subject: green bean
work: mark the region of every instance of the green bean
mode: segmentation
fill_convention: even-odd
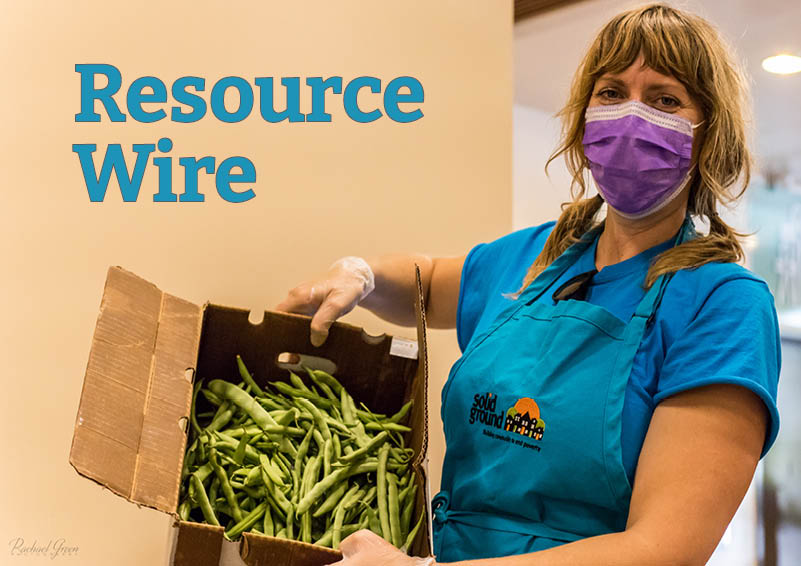
[[[249,469],[244,483],[246,486],[251,487],[255,486],[262,485],[261,476],[261,471],[259,466],[255,466]]]
[[[277,400],[269,396],[271,394],[266,393],[267,396],[263,397],[259,397],[256,399],[259,404],[263,406],[263,407],[272,411],[287,410],[289,407],[289,403],[284,403]]]
[[[369,422],[374,422],[378,420],[385,420],[387,417],[387,415],[380,413],[375,413],[369,410],[369,408],[361,401],[360,406],[364,409],[359,409],[355,410],[357,417],[366,423]]]
[[[227,475],[224,469],[218,462],[215,448],[211,447],[209,450],[209,459],[215,473],[219,479],[220,486],[231,510],[233,514],[234,519],[238,522],[242,520],[242,514]]]
[[[313,370],[314,375],[321,381],[325,383],[331,387],[335,394],[339,394],[344,389],[340,382],[336,378],[330,374],[324,371],[320,370]]]
[[[323,453],[323,468],[324,472],[323,475],[325,476],[329,474],[331,469],[331,461],[333,454],[333,443],[331,438],[325,442]],[[333,436],[336,437],[336,435]]]
[[[207,463],[195,470],[194,475],[197,475],[201,481],[205,481],[207,477],[213,473],[213,470],[211,464],[207,462]]]
[[[261,470],[263,483],[265,487],[266,493],[284,517],[288,514],[291,503],[286,498],[282,491],[274,488],[269,477],[263,470]]]
[[[339,402],[339,399],[325,382],[317,377],[314,371],[307,367],[304,367],[308,374],[310,378],[320,389],[326,397],[336,404]]]
[[[376,497],[377,495],[377,490],[376,486],[372,486],[367,492],[363,499],[360,501],[353,502],[353,504],[358,503],[369,506]]]
[[[386,477],[388,482],[388,505],[391,541],[396,547],[400,548],[402,544],[400,524],[400,513],[398,501],[397,476],[389,472]]]
[[[242,488],[243,492],[252,500],[261,500],[265,498],[267,494],[266,488],[261,485],[255,488],[244,485]]]
[[[353,410],[350,403],[352,402],[349,395],[343,387],[340,392],[340,405],[342,409],[343,422],[348,426],[356,424],[356,422]]]
[[[342,447],[339,435],[335,434],[332,437],[333,452],[333,456],[337,461],[342,455]]]
[[[216,431],[214,434],[216,438],[215,443],[216,448],[220,449],[221,448],[228,450],[233,454],[239,444],[237,440],[222,432]],[[254,464],[259,464],[259,452],[253,447],[246,444],[244,453],[245,459]],[[235,462],[232,458],[231,462]]]
[[[295,509],[294,505],[291,505],[288,514],[287,512],[286,529],[286,537],[290,539],[294,539],[294,525]]]
[[[350,501],[359,491],[359,486],[354,484],[345,495],[337,507],[334,518],[332,533],[332,547],[338,550],[341,539],[341,529],[343,524],[345,512],[345,507]]]
[[[425,513],[420,515],[420,516],[415,526],[412,530],[408,535],[403,546],[407,549],[410,549],[422,524],[425,517]]]
[[[286,410],[282,409],[280,410],[276,410],[268,411],[273,418],[279,426],[285,426],[292,422],[296,419],[296,415],[295,410]]]
[[[296,510],[300,514],[308,510],[313,502],[329,489],[344,479],[356,473],[361,473],[355,471],[360,466],[340,468],[332,472],[317,483],[299,502]]]
[[[276,532],[276,538],[280,538],[285,539],[287,538],[286,529],[287,528],[282,528]]]
[[[254,436],[263,432],[269,435],[280,435],[284,434],[292,436],[302,436],[305,434],[303,429],[295,427],[291,427],[283,425],[270,425],[263,427],[256,426],[240,427],[229,432],[227,434],[234,438],[238,438],[246,434]]]
[[[359,488],[349,499],[349,500],[343,503],[344,510],[343,523],[352,520],[358,511],[358,508],[354,507],[364,496],[366,492],[365,487],[359,487]]]
[[[289,437],[285,436],[281,436],[278,445],[278,450],[285,453],[290,455],[293,459],[297,456],[297,450],[295,446]]]
[[[208,386],[213,392],[221,397],[231,401],[251,417],[258,426],[277,425],[275,421],[265,409],[254,400],[255,399],[242,389],[231,383],[217,379],[211,381]]]
[[[315,393],[311,389],[307,387],[300,377],[296,374],[290,370],[289,375],[291,384],[296,388],[305,392],[313,394]]]
[[[331,438],[331,433],[328,425],[317,407],[306,399],[300,397],[296,402],[311,413],[314,418],[315,423],[320,430],[323,437],[326,440]]]
[[[389,444],[384,444],[379,451],[377,471],[377,488],[378,510],[382,533],[382,537],[386,540],[391,542],[391,532],[388,514],[387,489],[387,480],[386,476],[387,472],[386,468],[389,451]]]
[[[249,494],[240,502],[241,511],[249,513],[253,508],[253,498],[251,498]],[[242,486],[243,491],[247,492],[247,488],[244,486]]]
[[[189,516],[191,509],[191,505],[188,499],[186,499],[179,505],[178,510],[178,514],[182,521],[189,521]]]
[[[413,405],[413,399],[404,404],[403,406],[399,411],[387,420],[391,423],[400,423],[406,417]]]
[[[348,488],[346,481],[342,481],[333,489],[329,495],[316,511],[313,513],[313,517],[319,517],[331,511],[342,498]]]
[[[229,530],[224,532],[225,537],[232,540],[251,528],[260,519],[265,512],[267,504],[263,502],[254,507],[252,511],[237,523],[234,527]]]
[[[312,456],[304,471],[305,473],[305,481],[302,482],[302,488],[301,495],[305,494],[317,480],[320,464],[321,456]],[[308,511],[301,515],[301,540],[305,542],[311,542],[312,532],[312,516]]]
[[[411,431],[411,428],[407,426],[395,423],[383,422],[369,422],[365,424],[365,430],[380,431],[407,432]]]
[[[404,504],[400,519],[402,536],[405,538],[408,534],[409,529],[413,512],[415,505],[415,501],[413,497],[410,497]]]
[[[194,464],[196,456],[196,449],[199,443],[197,437],[193,442],[191,446],[188,448],[182,464],[181,479],[182,482],[189,475],[190,469]]]
[[[399,502],[402,507],[405,503],[408,500],[410,492],[414,492],[411,496],[412,500],[416,492],[416,485],[413,481],[409,481],[408,485],[402,489],[399,495]],[[411,475],[407,475],[404,479],[405,479]]]
[[[342,456],[339,461],[346,462],[351,462],[367,456],[369,452],[385,442],[388,435],[388,432],[381,432],[370,440],[368,443],[350,454]]]
[[[227,425],[234,415],[234,410],[228,401],[224,401],[219,406],[216,413],[211,422],[205,429],[207,431],[215,431]]]
[[[220,484],[219,479],[215,476],[212,480],[209,488],[208,497],[213,507],[214,507],[214,503],[218,497],[218,493]]]
[[[368,517],[368,527],[371,531],[379,536],[382,536],[382,530],[381,526],[380,521],[376,513],[373,509],[368,507],[367,509]]]
[[[325,444],[326,441],[323,436],[319,430],[315,430],[313,434],[313,438],[318,449],[318,452],[323,453]]]
[[[208,400],[210,404],[214,405],[215,407],[219,407],[224,401],[216,395],[207,389],[203,389],[199,392]]]
[[[295,459],[293,478],[293,499],[299,497],[299,479],[304,459],[307,453],[314,429],[314,425],[310,426],[297,451],[297,455]]]
[[[236,355],[236,360],[239,372],[242,378],[251,388],[259,397],[264,397],[264,391],[258,386],[250,373],[247,369],[240,355]]]
[[[330,527],[322,536],[313,543],[316,545],[321,546],[332,547],[332,537],[333,533]],[[360,529],[360,525],[356,524],[351,524],[347,525],[343,525],[341,528],[341,534],[343,538],[348,536],[354,533]]]
[[[209,501],[204,487],[202,482],[198,476],[193,475],[191,480],[194,488],[196,500],[207,523],[217,526],[221,526],[213,510]]]
[[[270,536],[274,536],[274,524],[272,518],[272,514],[268,505],[265,509],[263,521],[263,534]]]
[[[249,443],[250,437],[247,433],[243,433],[235,450],[233,457],[234,460],[237,464],[242,465],[244,461],[245,455],[245,451]]]
[[[271,481],[275,484],[283,487],[285,484],[281,476],[273,466],[268,457],[264,454],[259,454],[259,460],[261,469],[270,477]]]
[[[202,430],[197,420],[196,403],[197,397],[202,385],[203,379],[195,381],[190,410],[190,418],[192,429],[197,437],[201,435]]]
[[[272,456],[271,460],[274,466],[275,467],[279,468],[285,477],[290,477],[290,468],[292,467],[290,463],[283,454],[277,452]]]
[[[344,424],[338,420],[327,415],[323,414],[323,417],[326,423],[332,428],[336,429],[342,433],[343,435],[350,436],[353,434],[348,427]]]

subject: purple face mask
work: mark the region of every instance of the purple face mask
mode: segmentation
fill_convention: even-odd
[[[661,209],[673,200],[689,183],[694,125],[687,119],[657,110],[637,101],[630,101],[622,104],[590,107],[585,112],[586,121],[583,145],[595,183],[607,204],[624,217],[634,219],[643,218]]]

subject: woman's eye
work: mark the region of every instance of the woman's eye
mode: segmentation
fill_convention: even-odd
[[[662,96],[657,99],[659,105],[670,108],[675,108],[680,106],[680,102],[673,97],[669,96]]]
[[[601,98],[610,99],[615,99],[620,96],[617,92],[611,89],[605,89],[601,91],[600,90],[598,94]]]

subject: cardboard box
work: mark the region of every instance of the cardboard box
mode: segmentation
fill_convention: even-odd
[[[279,355],[288,353],[314,367],[320,358],[336,365],[335,373],[355,399],[377,412],[393,414],[409,399],[414,400],[406,442],[414,451],[413,468],[418,485],[415,515],[426,512],[426,528],[421,530],[411,551],[418,556],[431,555],[430,517],[426,457],[428,432],[427,393],[428,380],[423,290],[418,266],[416,270],[418,293],[415,306],[417,317],[417,342],[384,335],[372,337],[356,326],[335,322],[324,345],[316,349],[309,341],[309,316],[266,311],[261,323],[251,324],[248,310],[212,304],[197,305],[159,290],[155,285],[119,267],[110,267],[108,273],[85,376],[69,461],[79,473],[135,504],[156,509],[175,517],[173,549],[169,563],[178,566],[227,566],[233,564],[262,565],[317,566],[340,560],[340,552],[309,544],[246,533],[238,544],[223,539],[223,527],[180,521],[177,515],[181,470],[186,447],[193,378],[238,380],[234,356],[241,354],[258,383],[287,379],[288,372],[277,364]]]

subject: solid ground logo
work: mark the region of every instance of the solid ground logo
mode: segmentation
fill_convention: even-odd
[[[537,404],[532,398],[521,398],[507,411],[504,430],[533,438],[537,440],[542,440],[545,428],[545,422],[540,417],[540,412]]]
[[[496,412],[498,401],[498,396],[488,391],[487,393],[474,395],[473,405],[470,410],[469,425],[479,423],[514,434],[542,441],[545,429],[545,421],[541,418],[539,406],[533,399],[527,397],[519,398],[516,403],[505,412]],[[485,432],[497,438],[510,439],[504,435]]]

